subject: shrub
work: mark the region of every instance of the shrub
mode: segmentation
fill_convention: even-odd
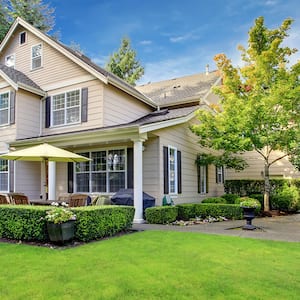
[[[132,226],[134,215],[134,207],[130,206],[90,206],[86,207],[73,208],[70,210],[76,214],[77,218],[75,222],[75,239],[82,241],[88,241],[107,236],[111,236],[121,231],[128,229]],[[3,237],[11,239],[30,240],[44,241],[48,240],[46,213],[51,208],[47,207],[23,205],[0,205],[0,237]]]
[[[46,214],[46,209],[43,207],[24,205],[2,205],[0,208],[0,237],[11,239],[26,240],[36,240],[43,241],[47,240],[47,235],[46,222],[44,218]]]
[[[239,195],[235,194],[232,194],[228,193],[230,194],[225,194],[221,196],[221,197],[225,199],[227,204],[234,204],[236,199],[239,198]]]
[[[260,193],[261,194],[252,194],[248,196],[251,198],[253,198],[259,201],[261,205],[262,208],[264,205],[264,194]]]
[[[189,203],[185,204],[179,204],[175,206],[178,208],[178,215],[177,219],[186,221],[192,218],[195,218],[196,214],[195,212],[195,208],[196,204],[194,203]]]
[[[227,202],[225,198],[219,197],[209,197],[211,198],[207,198],[203,199],[201,203],[221,203],[226,204]]]
[[[299,192],[296,186],[293,185],[289,186],[286,183],[281,190],[274,195],[272,197],[271,205],[273,209],[278,209],[287,212],[293,212],[298,210],[300,206],[299,197]]]
[[[261,205],[259,201],[256,199],[248,197],[239,197],[241,198],[237,198],[235,204],[241,205],[242,202],[247,202],[247,201],[256,203],[255,208],[256,206],[255,213],[256,215],[260,213],[261,209]]]
[[[162,206],[158,207],[151,207],[146,209],[145,212],[146,221],[151,224],[167,224],[173,222],[177,219],[178,212],[178,208],[175,206]]]
[[[75,212],[77,219],[75,223],[75,239],[82,241],[89,241],[109,236],[113,236],[117,233],[131,228],[134,216],[135,207],[129,206],[117,206],[92,206],[73,208],[71,210]]]
[[[195,210],[196,216],[200,217],[205,218],[209,216],[217,218],[217,217],[221,216],[230,219],[242,219],[243,217],[242,210],[239,205],[233,204],[219,204],[203,203],[205,204],[200,203],[195,206]]]

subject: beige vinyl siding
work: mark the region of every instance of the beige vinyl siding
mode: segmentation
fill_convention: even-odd
[[[16,138],[19,139],[34,137],[38,136],[40,132],[40,106],[41,102],[40,97],[24,91],[19,90],[16,95],[16,123],[17,133]]]
[[[90,80],[92,81],[85,82],[81,84],[72,85],[62,88],[54,90],[49,91],[49,96],[57,95],[63,92],[73,91],[77,89],[88,88],[88,121],[77,124],[71,124],[69,125],[45,128],[45,101],[43,104],[43,121],[42,119],[43,134],[56,134],[66,132],[74,132],[80,130],[103,127],[103,96],[104,84],[98,80]]]
[[[86,75],[87,72],[67,58],[62,54],[50,46],[46,43],[41,41],[38,37],[27,31],[26,30],[27,37],[27,41],[24,45],[19,45],[19,33],[25,30],[20,26],[16,31],[13,39],[11,39],[1,56],[1,63],[5,64],[5,57],[10,54],[15,53],[16,60],[15,69],[20,70],[30,78],[42,88],[46,85],[56,83],[58,84],[62,81]],[[31,70],[31,47],[40,43],[42,43],[42,67],[35,70]]]
[[[104,126],[109,126],[126,123],[133,121],[152,111],[147,105],[123,92],[118,90],[111,86],[107,86],[104,91]]]
[[[160,159],[159,146],[159,137],[153,137],[144,142],[143,161],[143,191],[154,197],[156,200],[156,205],[161,205],[162,202],[161,195],[162,194],[160,182],[160,170],[159,163]]]
[[[68,191],[68,163],[56,163],[56,199],[58,199],[59,195],[62,193],[67,193]]]
[[[24,193],[31,199],[39,199],[40,194],[41,178],[41,162],[23,161],[15,161],[15,192],[20,192]]]
[[[264,161],[262,157],[255,151],[247,152],[242,156],[250,166],[244,170],[239,172],[232,170],[227,170],[227,174],[226,179],[263,179],[264,169]],[[287,178],[300,178],[300,172],[295,169],[289,161],[287,157],[286,157],[274,163],[270,168],[270,176],[278,178],[280,177]],[[270,161],[273,161],[277,157],[282,156],[283,153],[276,151],[270,156]]]
[[[215,165],[209,165],[208,176],[208,193],[203,195],[198,193],[198,186],[197,167],[195,163],[197,154],[201,152],[210,152],[200,147],[197,142],[197,137],[193,135],[189,128],[189,124],[180,125],[171,127],[153,132],[155,134],[159,137],[159,149],[158,153],[159,157],[159,184],[157,187],[158,195],[157,197],[161,200],[163,196],[163,146],[171,146],[177,148],[178,151],[181,151],[182,159],[181,163],[182,165],[182,194],[172,196],[172,199],[177,203],[181,203],[198,202],[207,197],[222,195],[224,192],[224,188],[222,184],[216,184]],[[154,178],[155,174],[148,175]],[[146,177],[143,181],[147,181]]]

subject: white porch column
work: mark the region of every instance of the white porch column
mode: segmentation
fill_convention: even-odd
[[[48,164],[48,200],[56,200],[56,162],[52,161],[49,161]]]
[[[133,177],[134,183],[134,206],[135,208],[134,223],[142,223],[144,222],[143,215],[143,143],[144,139],[136,139],[138,140],[134,140],[134,173]]]

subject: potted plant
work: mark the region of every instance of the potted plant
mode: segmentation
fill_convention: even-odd
[[[242,228],[245,230],[252,230],[256,229],[256,226],[252,225],[252,221],[255,217],[255,211],[258,209],[260,209],[261,205],[258,200],[252,198],[246,197],[242,197],[244,198],[241,198],[240,206],[243,210],[243,214],[245,219],[246,219],[246,226],[245,224]]]
[[[74,236],[74,224],[76,219],[76,215],[72,211],[66,207],[66,204],[62,203],[63,206],[58,207],[56,202],[55,205],[56,207],[46,212],[45,218],[47,221],[47,228],[50,241],[63,243],[66,241],[71,240]]]

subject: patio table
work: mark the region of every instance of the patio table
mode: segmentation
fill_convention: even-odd
[[[36,199],[32,199],[34,200],[29,200],[31,205],[52,205],[52,203],[56,203],[60,204],[64,202],[64,203],[68,203],[66,201],[56,200],[48,200]]]

